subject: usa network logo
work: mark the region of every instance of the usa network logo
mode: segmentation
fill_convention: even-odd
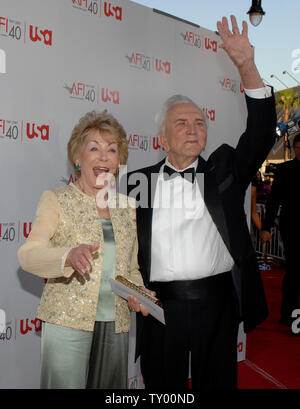
[[[102,103],[106,103],[119,104],[120,102],[120,91],[106,87],[101,87],[97,84],[92,84],[94,85],[89,84],[79,81],[73,81],[72,85],[65,84],[64,87],[67,91],[70,98],[98,104]]]
[[[31,231],[32,226],[32,222],[16,221],[18,222],[0,222],[0,244],[8,244],[16,242],[20,242],[20,240],[27,239]]]
[[[33,24],[28,24],[17,19],[9,18],[5,16],[0,16],[0,35],[5,38],[26,43],[27,42],[41,44],[48,46],[52,46],[53,40],[53,31],[39,25]]]
[[[160,145],[158,136],[156,136],[152,138],[152,149],[155,151],[159,150],[164,151],[166,150]]]
[[[113,3],[105,1],[104,4],[104,16],[115,19],[115,20],[122,21],[122,15],[123,11],[122,7],[116,6]]]
[[[31,334],[40,335],[42,328],[42,321],[37,318],[32,319],[30,318],[25,318],[21,319],[14,319],[14,325],[12,320],[5,322],[5,328],[3,328],[0,337],[0,341],[5,341],[7,342],[15,340],[21,336]]]
[[[34,140],[49,141],[50,137],[50,125],[44,123],[36,122],[32,122],[15,119],[0,118],[0,141],[4,141],[14,143],[18,141],[22,142],[26,140]]]
[[[146,55],[142,53],[133,51],[126,56],[127,61],[128,60],[130,67],[140,69],[142,69],[146,71],[150,71],[170,75],[171,73],[171,62],[165,59]]]
[[[217,53],[218,51],[218,44],[216,40],[204,35],[197,33],[194,31],[187,31],[185,32],[179,33],[183,40],[185,45],[187,45],[192,46],[207,52]]]
[[[49,139],[49,134],[50,126],[45,124],[40,124],[27,122],[26,125],[26,134],[27,138],[32,140],[37,138],[44,141],[48,141]]]
[[[37,43],[41,43],[48,46],[52,46],[52,37],[53,33],[52,30],[40,28],[41,27],[37,26],[30,25],[29,28],[29,38],[32,42]],[[26,35],[26,30],[25,33]],[[26,42],[26,37],[25,40]]]
[[[236,94],[240,93],[244,93],[244,89],[242,83],[239,81],[227,77],[223,77],[219,79],[219,83],[224,91],[228,91],[232,92]]]
[[[19,335],[25,335],[29,333],[39,333],[42,329],[42,322],[40,319],[36,318],[35,319],[25,318],[26,319],[17,320],[16,323],[16,330],[15,332],[16,336]]]
[[[214,108],[206,107],[202,107],[201,109],[207,120],[214,122],[216,119],[216,110]]]
[[[73,8],[86,12],[90,13],[90,15],[95,16],[111,18],[118,21],[122,21],[122,17],[123,11],[122,7],[117,6],[110,2],[101,0],[72,0],[72,4]]]
[[[146,55],[141,53],[136,52],[132,52],[130,55],[126,55],[127,60],[128,59],[130,66],[135,68],[142,69],[148,71],[150,71],[152,67],[152,57]]]

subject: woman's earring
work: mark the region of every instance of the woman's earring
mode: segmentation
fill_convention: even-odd
[[[81,166],[79,165],[80,164],[76,165],[76,167],[79,172],[81,170]]]

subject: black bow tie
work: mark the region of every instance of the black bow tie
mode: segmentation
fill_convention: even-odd
[[[196,173],[194,168],[187,168],[186,170],[182,171],[176,171],[176,170],[171,168],[167,165],[164,165],[163,173],[164,175],[164,180],[169,180],[169,179],[180,175],[183,178],[188,181],[192,183],[194,182]]]

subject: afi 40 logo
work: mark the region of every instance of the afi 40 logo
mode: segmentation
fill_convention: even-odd
[[[50,126],[46,124],[40,124],[28,122],[24,122],[23,120],[9,120],[0,118],[0,138],[12,141],[17,141],[21,135],[21,142],[23,139],[24,132],[28,139],[32,140],[37,138],[44,141],[49,141],[50,135]]]
[[[19,40],[22,38],[24,31],[25,24],[18,21],[15,21],[10,18],[0,16],[0,36],[12,39]]]
[[[15,40],[22,40],[26,42],[28,36],[30,41],[34,43],[41,43],[48,46],[52,46],[52,39],[53,35],[53,31],[46,28],[42,28],[37,25],[29,24],[25,22],[21,23],[19,20],[15,20],[6,17],[0,16],[0,36],[8,38]]]
[[[5,223],[0,223],[0,243],[3,242],[14,242],[17,238],[17,231],[16,223],[14,222],[3,222]]]
[[[133,133],[129,135],[127,139],[128,141],[128,148],[131,149],[139,149],[147,152],[149,145],[148,137],[146,136],[140,135],[136,133]]]
[[[234,93],[244,93],[244,89],[241,82],[238,81],[230,78],[225,77],[220,79],[219,82],[224,91],[230,91]]]
[[[103,16],[110,18],[114,18],[115,20],[122,21],[122,14],[123,10],[122,7],[114,6],[111,2],[100,0],[72,0],[73,8],[79,9],[82,11],[90,12],[90,14],[96,16],[96,15]]]
[[[75,8],[77,8],[83,11],[87,11],[91,13],[92,15],[96,15],[101,12],[100,11],[99,0],[94,1],[86,0],[72,0],[73,6]]]
[[[188,45],[193,46],[197,48],[201,48],[202,47],[202,43],[203,41],[200,35],[194,32],[190,31],[186,31],[185,33],[181,33],[182,38],[184,39],[184,43]]]
[[[145,71],[155,71],[159,73],[163,73],[169,75],[171,74],[171,64],[169,61],[165,61],[164,59],[153,57],[147,56],[141,53],[132,51],[131,55],[127,55],[126,58],[128,59],[130,66],[135,68],[147,70]]]
[[[192,31],[187,31],[185,32],[180,34],[183,39],[185,44],[196,47],[196,48],[200,49],[200,48],[209,52],[217,53],[218,51],[218,45],[217,41],[210,38],[206,36],[203,36],[199,34]]]
[[[69,93],[71,97],[77,99],[86,100],[93,103],[96,99],[96,86],[94,85],[89,85],[82,82],[78,82],[74,81],[71,87],[67,85],[63,86]]]
[[[17,241],[19,243],[20,239],[21,234],[23,238],[27,239],[31,231],[32,226],[32,222],[23,222],[20,221],[16,222],[1,222],[0,225],[0,243],[2,242],[11,243]]]
[[[118,90],[114,90],[102,87],[100,91],[99,85],[89,85],[82,82],[78,82],[74,81],[71,87],[67,85],[63,86],[69,93],[71,98],[83,100],[86,100],[90,102],[99,104],[100,99],[103,103],[108,103],[119,104],[120,102],[120,94]]]

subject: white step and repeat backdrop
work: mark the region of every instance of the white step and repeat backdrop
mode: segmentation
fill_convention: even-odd
[[[26,0],[1,0],[0,13],[0,213],[0,258],[1,262],[0,309],[1,332],[0,339],[0,388],[39,388],[40,340],[41,322],[34,317],[42,290],[42,280],[23,271],[18,264],[16,252],[29,234],[36,207],[42,191],[67,184],[75,178],[68,163],[66,147],[72,128],[86,111],[107,109],[120,120],[128,133],[129,153],[128,169],[131,170],[158,162],[165,154],[158,142],[154,121],[154,117],[163,101],[173,93],[182,93],[194,99],[203,110],[209,121],[208,143],[204,157],[221,143],[226,142],[234,146],[246,124],[246,109],[239,74],[220,47],[220,38],[213,32],[189,23],[162,14],[128,0]],[[133,364],[134,335],[132,331],[131,336],[129,388],[142,388],[138,365]],[[241,330],[237,348],[240,360],[245,358],[245,335]],[[246,210],[250,206],[248,194]]]

